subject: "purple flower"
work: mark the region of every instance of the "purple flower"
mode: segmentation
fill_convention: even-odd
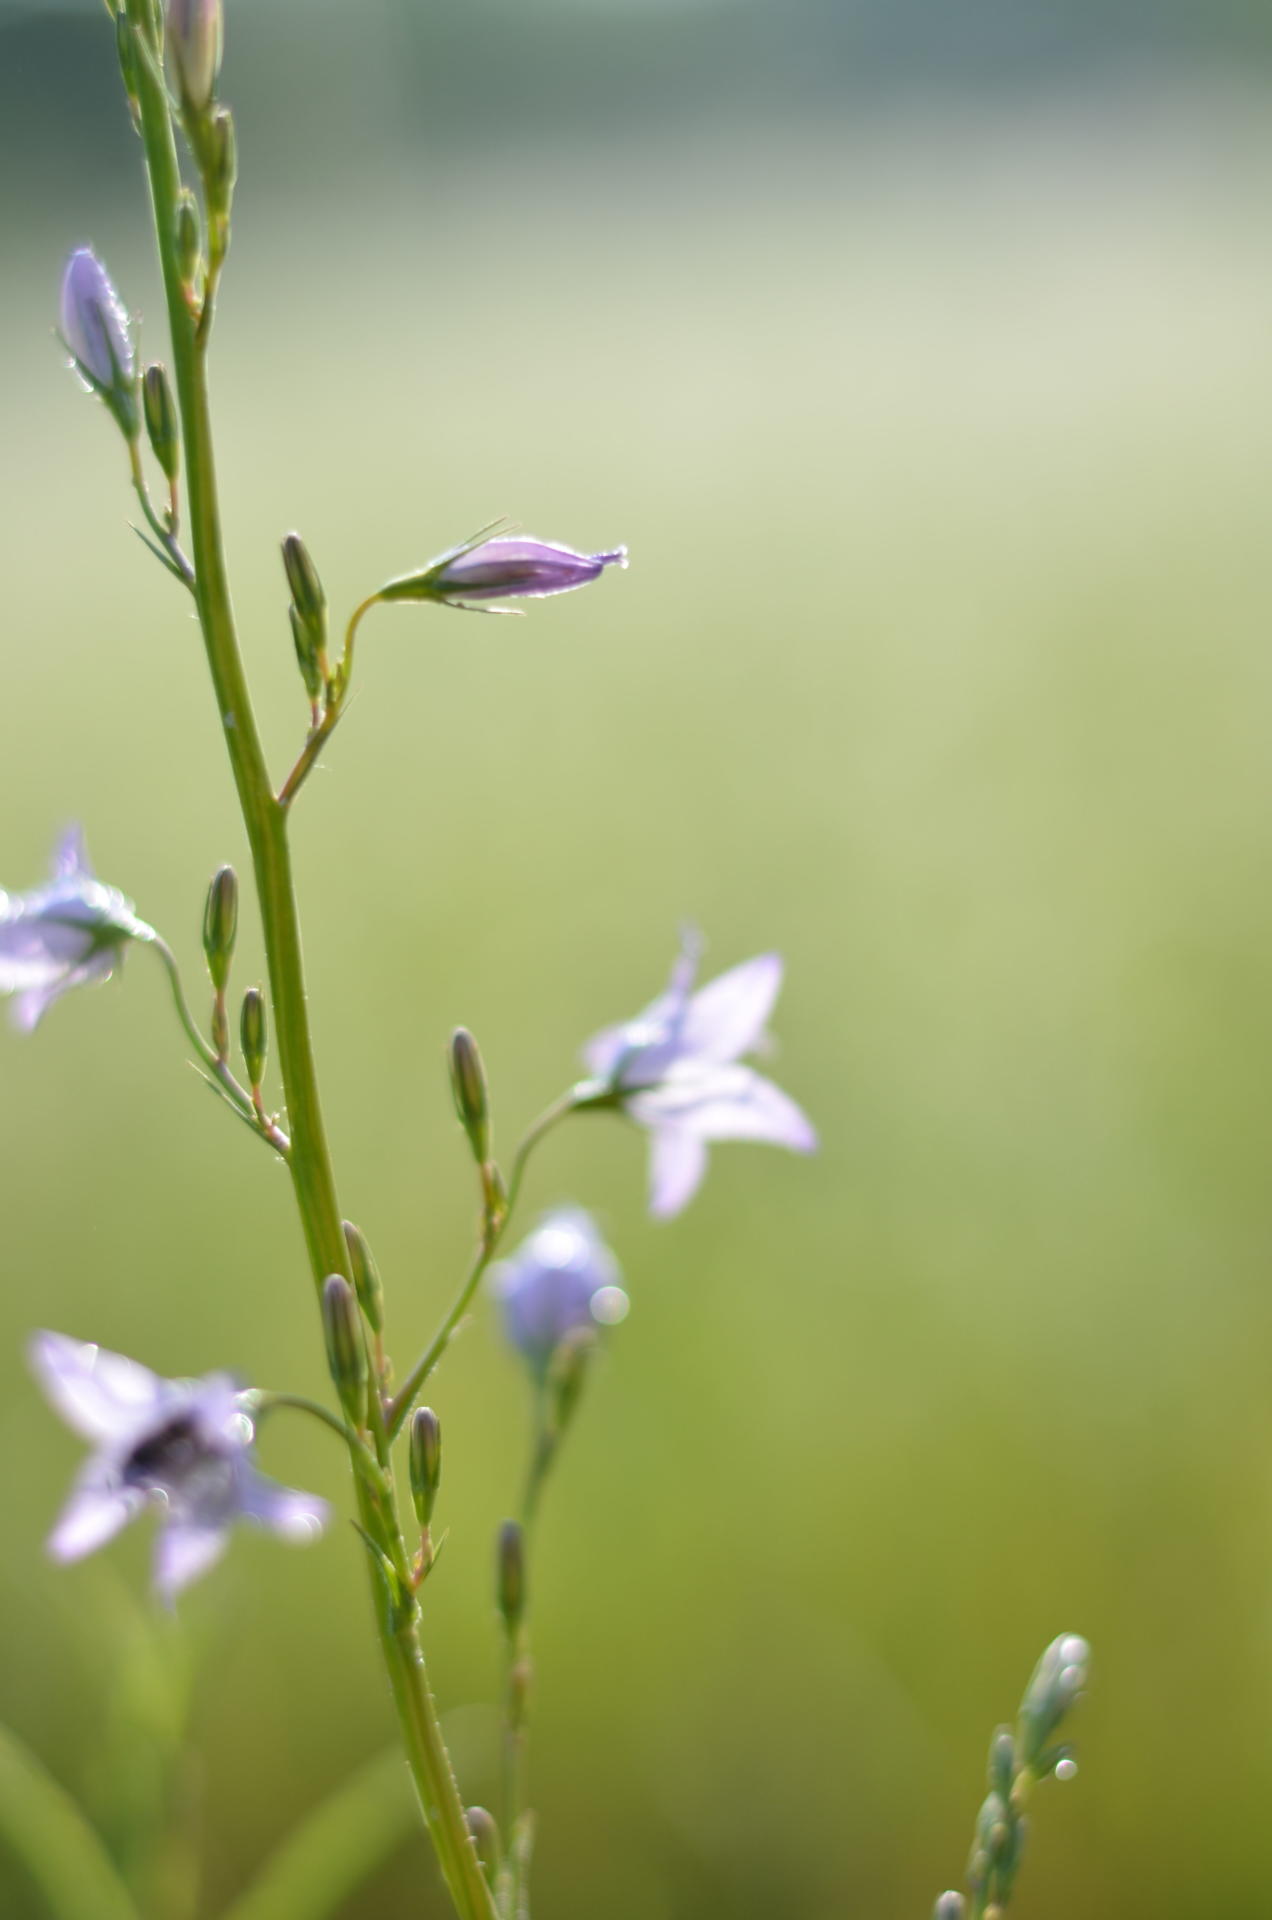
[[[327,1504],[317,1497],[287,1489],[261,1475],[250,1462],[254,1428],[232,1377],[217,1373],[195,1380],[166,1380],[121,1355],[50,1332],[40,1332],[30,1342],[31,1365],[50,1402],[72,1428],[95,1446],[47,1543],[51,1556],[70,1563],[102,1546],[149,1503],[161,1509],[154,1574],[156,1589],[166,1602],[212,1566],[226,1548],[229,1527],[240,1518],[256,1521],[290,1541],[305,1542],[317,1537],[328,1516]]]
[[[220,70],[223,38],[223,0],[167,0],[166,42],[176,74],[182,98],[189,107],[200,113],[209,106]]]
[[[526,538],[501,535],[466,543],[449,551],[422,571],[388,583],[377,597],[383,600],[431,600],[462,608],[477,602],[520,597],[542,597],[572,590],[595,581],[608,565],[627,566],[627,548],[587,556],[563,546]]]
[[[509,1342],[527,1361],[535,1375],[544,1376],[559,1345],[577,1332],[619,1322],[626,1314],[628,1301],[619,1284],[622,1271],[589,1214],[579,1209],[561,1209],[548,1214],[511,1257],[493,1268],[494,1285]]]
[[[696,940],[687,938],[666,991],[635,1019],[597,1034],[584,1050],[587,1066],[626,1113],[652,1133],[650,1211],[659,1218],[676,1214],[691,1200],[705,1173],[709,1140],[752,1139],[807,1153],[817,1148],[817,1134],[800,1108],[768,1080],[738,1060],[764,1043],[767,1022],[781,985],[782,963],[778,954],[764,954],[739,965],[693,992],[700,949]]]
[[[103,981],[116,969],[128,940],[154,940],[154,930],[136,916],[132,904],[121,892],[96,880],[87,862],[81,829],[73,827],[64,835],[56,850],[50,883],[21,895],[0,891],[0,994],[15,994],[14,1023],[26,1032],[34,1028],[50,1005],[72,987]]]
[[[106,402],[128,440],[136,439],[139,432],[136,359],[127,312],[102,263],[88,247],[72,253],[63,278],[60,309],[61,335],[85,384]]]

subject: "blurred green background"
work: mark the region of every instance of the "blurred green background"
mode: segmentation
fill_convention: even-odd
[[[706,929],[713,969],[775,945],[789,960],[775,1073],[823,1129],[816,1162],[727,1146],[681,1223],[646,1221],[643,1140],[614,1122],[577,1123],[542,1151],[524,1214],[571,1196],[596,1208],[623,1261],[634,1310],[611,1344],[548,1505],[536,1578],[538,1910],[553,1920],[920,1916],[962,1870],[988,1737],[1053,1633],[1081,1630],[1096,1649],[1077,1783],[1040,1796],[1021,1919],[1264,1912],[1272,1863],[1272,1378],[1267,1147],[1272,1054],[1271,25],[1255,5],[772,0],[740,4],[231,0],[225,91],[239,112],[243,175],[214,361],[228,530],[245,645],[275,766],[289,762],[302,728],[276,540],[301,527],[338,608],[500,513],[586,549],[629,541],[632,571],[513,623],[387,610],[363,629],[357,701],[296,820],[313,1007],[344,1206],[368,1231],[390,1283],[401,1364],[430,1332],[467,1253],[475,1198],[440,1065],[449,1027],[470,1023],[487,1052],[503,1143],[573,1075],[580,1040],[657,989],[684,919]],[[173,1374],[230,1364],[255,1381],[322,1393],[324,1368],[285,1179],[196,1085],[154,966],[136,954],[122,983],[60,1005],[32,1040],[0,1033],[7,1279],[0,1308],[0,1455],[9,1538],[0,1582],[1,1710],[121,1848],[169,1764],[147,1665],[195,1674],[175,1793],[212,1917],[298,1815],[390,1736],[355,1537],[343,1527],[304,1557],[247,1536],[165,1632],[143,1609],[146,1541],[55,1574],[40,1546],[79,1454],[25,1377],[20,1343],[37,1323],[100,1340]],[[33,884],[64,821],[83,819],[97,863],[195,964],[206,877],[244,852],[195,632],[178,593],[138,547],[113,432],[64,372],[51,332],[65,251],[92,240],[163,351],[139,173],[101,6],[0,8],[0,489],[6,710],[0,876]],[[448,1551],[428,1592],[427,1643],[469,1799],[495,1794],[490,1540],[517,1487],[527,1399],[486,1304],[440,1374]],[[445,1911],[428,1851],[412,1840],[347,1909],[349,1918]],[[282,1419],[265,1434],[264,1465],[349,1507],[334,1447]],[[29,1880],[0,1860],[2,1911],[41,1913]]]

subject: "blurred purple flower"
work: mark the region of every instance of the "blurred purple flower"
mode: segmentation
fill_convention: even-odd
[[[250,1462],[253,1427],[232,1377],[216,1373],[197,1380],[166,1380],[121,1355],[50,1332],[40,1332],[30,1342],[31,1365],[50,1402],[72,1428],[95,1446],[47,1543],[51,1556],[70,1563],[102,1546],[149,1503],[163,1511],[153,1570],[157,1591],[166,1602],[212,1566],[225,1549],[229,1528],[239,1518],[257,1521],[289,1541],[308,1542],[322,1530],[330,1510],[322,1499],[283,1487],[261,1475]]]
[[[627,1299],[620,1286],[621,1269],[589,1214],[580,1209],[559,1209],[547,1215],[510,1258],[497,1264],[492,1271],[494,1289],[501,1306],[507,1338],[537,1375],[544,1376],[558,1347],[577,1332],[620,1321],[627,1312]]]
[[[60,320],[62,337],[85,384],[107,403],[127,438],[136,439],[139,429],[136,359],[127,312],[102,263],[89,248],[80,248],[71,255],[64,274],[61,293]]]
[[[131,903],[121,892],[96,880],[88,864],[81,830],[74,826],[58,843],[49,884],[19,895],[0,891],[0,994],[15,994],[14,1023],[26,1032],[34,1028],[50,1005],[68,989],[106,980],[119,963],[127,940],[155,940],[154,930],[136,916]]]
[[[386,600],[432,600],[464,608],[472,603],[509,598],[542,597],[569,591],[595,581],[607,566],[627,567],[626,547],[594,555],[583,555],[567,547],[527,538],[501,535],[464,544],[448,552],[418,573],[389,582],[377,597]]]
[[[631,1118],[651,1131],[651,1213],[666,1218],[680,1211],[697,1191],[706,1170],[708,1141],[747,1138],[807,1153],[815,1150],[818,1136],[802,1110],[772,1083],[738,1060],[764,1043],[767,1022],[782,982],[782,961],[777,954],[762,955],[736,966],[694,993],[700,943],[687,937],[666,991],[633,1020],[598,1033],[585,1049],[586,1064]]]

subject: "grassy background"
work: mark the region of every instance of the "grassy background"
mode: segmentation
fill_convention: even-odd
[[[276,766],[302,729],[275,541],[303,528],[337,607],[500,512],[585,548],[630,542],[632,571],[513,623],[387,610],[363,630],[357,702],[296,822],[313,1005],[344,1206],[370,1234],[391,1288],[400,1361],[428,1335],[466,1254],[474,1201],[440,1066],[449,1026],[470,1023],[488,1055],[503,1142],[571,1077],[580,1040],[654,991],[686,917],[705,927],[718,966],[774,944],[790,965],[775,1072],[823,1129],[816,1162],[726,1146],[682,1223],[644,1219],[642,1141],[613,1123],[580,1124],[544,1149],[526,1209],[577,1196],[601,1213],[633,1296],[548,1505],[536,1588],[538,1907],[556,1920],[920,1914],[962,1868],[987,1738],[1052,1633],[1080,1629],[1097,1649],[1077,1784],[1045,1795],[1018,1905],[1037,1920],[1259,1911],[1269,1875],[1270,1499],[1268,1063],[1272,1050],[1267,502],[1272,493],[1271,145],[1260,87],[1199,53],[1189,66],[1091,64],[1063,85],[766,99],[719,9],[645,22],[649,66],[613,84],[631,111],[599,116],[616,44],[555,11],[539,95],[485,42],[370,6],[364,44],[344,11],[263,6],[232,48],[226,91],[243,102],[244,177],[215,363],[230,548],[246,648]],[[163,1759],[164,1673],[194,1673],[180,1791],[211,1917],[293,1819],[389,1734],[351,1533],[300,1557],[247,1537],[168,1631],[134,1615],[146,1543],[55,1574],[39,1546],[78,1455],[23,1375],[19,1343],[35,1323],[102,1340],[173,1374],[227,1364],[264,1383],[322,1392],[323,1365],[285,1180],[193,1081],[156,972],[137,954],[122,984],[60,1006],[34,1040],[0,1037],[7,1284],[0,1302],[0,1454],[9,1537],[0,1578],[1,1710],[121,1844]],[[9,121],[0,345],[5,714],[0,874],[30,885],[61,822],[83,818],[98,863],[195,965],[202,889],[216,862],[243,854],[195,633],[177,593],[130,536],[123,470],[107,424],[63,375],[49,334],[64,250],[92,238],[160,351],[159,303],[100,11],[13,19],[0,38]],[[429,1595],[428,1643],[469,1798],[494,1795],[489,1543],[518,1479],[523,1387],[484,1310],[439,1377],[450,1543]],[[412,1843],[347,1915],[444,1911],[425,1848]],[[267,1467],[348,1505],[334,1448],[280,1421],[263,1448]],[[671,87],[678,34],[721,56],[729,87]],[[5,1912],[39,1913],[30,1884],[0,1863]]]

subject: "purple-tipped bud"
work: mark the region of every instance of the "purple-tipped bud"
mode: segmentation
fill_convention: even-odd
[[[361,1308],[372,1330],[379,1335],[383,1330],[383,1287],[378,1267],[365,1236],[355,1224],[346,1220],[342,1226],[349,1255],[351,1276]]]
[[[222,0],[167,0],[166,19],[166,43],[183,103],[198,114],[204,112],[212,100],[220,70],[223,46],[223,17]]]
[[[62,284],[60,314],[62,336],[84,381],[106,402],[128,440],[136,440],[139,426],[136,362],[127,313],[107,273],[91,249],[80,248],[70,256]]]
[[[204,916],[203,943],[207,967],[214,989],[223,994],[228,981],[237,932],[238,884],[235,869],[224,865],[215,875],[209,887]]]
[[[627,548],[591,555],[583,555],[567,547],[522,537],[499,536],[455,549],[417,573],[390,582],[377,596],[383,600],[426,600],[461,606],[477,602],[522,597],[542,597],[569,591],[595,581],[608,566],[627,567]]]
[[[253,1089],[259,1088],[264,1075],[267,1044],[267,1026],[265,998],[260,988],[249,988],[244,995],[241,1012],[240,1037],[249,1083]]]
[[[359,1427],[364,1425],[367,1372],[367,1358],[356,1298],[347,1280],[341,1274],[331,1274],[324,1282],[321,1299],[323,1325],[330,1371],[342,1404],[348,1416]]]
[[[412,1496],[418,1523],[422,1532],[428,1532],[440,1483],[441,1465],[441,1438],[440,1421],[432,1408],[420,1407],[413,1412],[410,1426],[409,1473]]]

